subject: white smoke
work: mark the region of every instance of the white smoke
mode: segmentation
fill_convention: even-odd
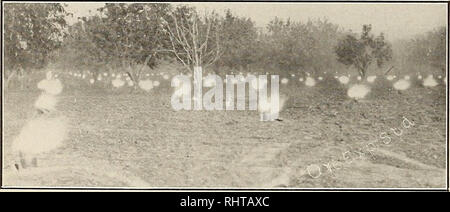
[[[153,89],[153,82],[150,80],[141,80],[140,82],[139,80],[138,86],[143,90],[148,92],[149,91],[152,89]]]
[[[367,81],[370,83],[372,83],[376,80],[377,76],[372,75],[374,76],[369,76],[367,77]]]
[[[57,100],[55,96],[47,93],[42,93],[38,98],[34,104],[35,108],[42,110],[53,111],[55,110],[55,107],[57,103]]]
[[[401,79],[399,80],[393,84],[394,89],[399,90],[406,90],[410,87],[411,83],[407,80],[403,79]]]
[[[315,86],[316,82],[315,82],[314,78],[310,77],[307,77],[305,83],[306,86],[311,87]]]
[[[122,79],[118,78],[113,80],[112,79],[112,84],[115,88],[119,88],[123,86],[124,86],[125,83]]]
[[[358,99],[362,99],[370,92],[370,88],[367,86],[363,84],[356,84],[349,88],[347,94],[350,98]]]
[[[46,93],[53,95],[57,95],[61,93],[63,89],[62,83],[61,83],[59,79],[43,79],[45,80],[41,80],[37,85],[38,88]]]
[[[338,78],[339,82],[342,84],[347,84],[349,81],[349,77],[345,76],[342,76]]]
[[[434,79],[433,75],[428,75],[428,77],[424,80],[423,85],[423,86],[428,87],[434,87],[438,85],[437,81]]]
[[[15,140],[12,145],[12,150],[16,152],[20,152],[33,155],[47,152],[57,148],[61,145],[63,141],[66,137],[66,127],[67,125],[65,119],[60,117],[52,118],[44,117],[40,117],[35,119],[28,122],[21,131],[17,138]]]

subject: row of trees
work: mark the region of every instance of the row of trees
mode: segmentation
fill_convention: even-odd
[[[127,71],[132,79],[138,79],[142,71],[154,68],[162,60],[177,61],[184,66],[186,70],[191,70],[195,66],[202,66],[217,72],[225,68],[244,71],[252,71],[265,70],[287,72],[307,71],[312,73],[353,67],[362,76],[366,75],[369,66],[382,65],[396,56],[393,52],[403,59],[395,58],[397,62],[402,60],[425,64],[434,67],[445,67],[445,27],[436,31],[407,43],[408,50],[393,51],[391,45],[385,39],[383,34],[376,36],[372,34],[370,25],[364,25],[361,35],[347,32],[326,20],[310,20],[305,23],[274,18],[265,29],[257,28],[251,19],[234,15],[228,10],[223,17],[215,13],[199,14],[194,8],[186,6],[173,7],[169,4],[137,3],[133,4],[108,3],[98,9],[99,14],[92,16],[79,18],[78,22],[67,27],[65,17],[69,15],[61,4],[21,4],[7,3],[5,7],[5,64],[7,68],[14,69],[18,67],[31,68],[42,68],[48,63],[57,64],[60,69],[72,68],[95,71],[109,69],[119,69]]]
[[[447,30],[446,27],[440,27],[425,34],[417,36],[413,39],[409,40],[404,40],[397,43],[396,52],[397,58],[396,62],[400,64],[404,67],[407,67],[413,69],[416,67],[430,67],[441,72],[445,72],[446,64],[446,34]]]
[[[360,76],[365,77],[368,69],[370,65],[374,62],[376,62],[376,65],[380,68],[386,62],[392,60],[392,50],[391,45],[387,42],[385,40],[383,33],[376,37],[370,33],[372,26],[370,25],[363,25],[362,33],[359,39],[352,35],[348,35],[343,39],[341,40],[335,48],[335,51],[337,55],[338,61],[346,65],[350,66],[354,66],[358,72]]]
[[[41,68],[45,66],[48,61],[49,55],[56,49],[61,47],[64,37],[64,29],[67,25],[65,19],[68,14],[60,4],[27,4],[9,3],[4,5],[4,32],[3,36],[4,48],[4,61],[6,84],[15,76],[24,76],[24,69],[37,68]]]
[[[156,66],[162,60],[176,60],[185,66],[186,70],[192,70],[193,66],[211,65],[223,54],[223,43],[221,42],[223,35],[222,21],[218,15],[213,13],[202,16],[198,15],[194,8],[184,6],[173,8],[168,4],[107,4],[103,7],[98,9],[99,15],[83,17],[76,23],[68,27],[68,36],[62,47],[57,53],[60,58],[56,58],[55,63],[60,64],[60,68],[69,67],[76,67],[83,70],[87,69],[92,71],[110,69],[120,69],[126,71],[133,80],[139,79],[142,71]]]
[[[237,17],[227,10],[224,16],[220,16],[216,13],[198,14],[194,8],[183,6],[174,8],[167,4],[107,4],[99,10],[99,15],[82,18],[75,24],[69,27],[69,35],[59,55],[70,55],[61,63],[70,67],[77,67],[96,70],[98,66],[106,66],[123,69],[129,67],[138,67],[129,69],[131,77],[138,78],[141,70],[137,64],[152,68],[162,59],[179,61],[187,70],[191,70],[195,66],[209,67],[211,71],[219,72],[224,69],[239,70],[243,72],[272,69],[270,71],[292,72],[301,71],[317,72],[341,66],[336,59],[336,55],[332,47],[338,45],[338,39],[346,34],[338,26],[325,20],[311,20],[305,23],[283,20],[276,18],[268,24],[266,29],[257,28],[251,19],[243,17]],[[80,64],[78,58],[85,58]]]

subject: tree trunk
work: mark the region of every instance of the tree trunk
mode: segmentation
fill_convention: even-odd
[[[361,77],[362,78],[364,78],[366,74],[367,67],[360,67],[362,68],[358,68],[360,69],[358,70]]]
[[[8,76],[6,81],[5,84],[5,89],[8,88],[9,84],[10,81],[15,73],[14,71],[13,73]]]

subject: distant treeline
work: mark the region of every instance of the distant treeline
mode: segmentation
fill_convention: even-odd
[[[446,36],[447,28],[443,26],[421,35],[417,35],[415,38],[408,40],[399,40],[394,43],[394,64],[398,65],[405,72],[423,72],[431,68],[431,72],[446,72],[446,55],[447,51]]]
[[[10,70],[14,70],[21,66],[23,69],[44,68],[50,63],[60,69],[96,70],[130,69],[146,63],[147,69],[156,67],[162,61],[178,61],[171,51],[174,41],[166,31],[172,29],[174,33],[181,33],[174,26],[174,20],[186,22],[184,26],[189,26],[190,17],[203,15],[196,12],[195,8],[184,6],[175,7],[169,4],[139,3],[130,4],[108,3],[103,7],[98,9],[99,15],[80,18],[75,24],[68,25],[64,18],[69,15],[61,4],[6,3],[4,8],[5,40],[5,67]],[[336,47],[340,41],[349,36],[359,37],[355,33],[349,32],[326,20],[310,20],[306,22],[299,22],[275,18],[263,29],[257,28],[251,18],[239,17],[228,11],[222,16],[215,13],[208,14],[198,21],[198,36],[206,36],[206,31],[210,32],[206,39],[212,39],[203,48],[220,51],[220,57],[209,69],[216,72],[223,70],[250,71],[265,71],[269,70],[290,73],[307,71],[311,73],[328,71],[333,73],[337,71],[348,70],[350,66],[337,61]],[[446,28],[442,27],[414,39],[400,41],[388,45],[393,47],[392,59],[389,64],[398,68],[415,68],[420,67],[439,70],[445,69],[446,45]],[[173,45],[182,52],[183,45]],[[214,24],[210,27],[205,23],[209,21]],[[189,40],[189,34],[181,34],[181,38],[185,35]]]

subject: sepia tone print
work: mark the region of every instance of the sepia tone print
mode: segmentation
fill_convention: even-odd
[[[183,3],[45,2],[2,2],[3,16],[2,76],[3,82],[2,184],[3,188],[195,188],[315,188],[373,188],[434,189],[447,187],[447,45],[447,3],[303,3],[233,2]]]

